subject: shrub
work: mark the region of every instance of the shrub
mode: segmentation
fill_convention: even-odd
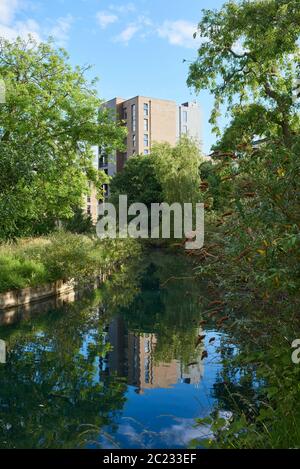
[[[47,238],[23,239],[14,244],[6,244],[0,245],[0,292],[40,285],[50,282],[74,279],[81,282],[91,278],[100,273],[119,267],[130,257],[137,257],[141,248],[135,240],[102,240],[82,235],[61,231]]]
[[[17,289],[24,288],[28,286],[35,286],[47,282],[47,276],[45,267],[42,263],[31,260],[26,260],[14,259],[8,255],[6,256],[0,254],[0,291],[3,292],[12,289]]]
[[[73,278],[85,277],[94,274],[94,265],[90,264],[91,256],[90,252],[94,249],[94,244],[92,240],[86,236],[63,232],[59,232],[49,238],[50,240],[50,244],[44,247],[43,260],[50,280],[53,281],[61,279],[65,280]]]

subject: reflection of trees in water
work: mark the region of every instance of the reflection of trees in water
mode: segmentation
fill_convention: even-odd
[[[51,312],[47,310],[33,315],[27,314],[28,320],[13,325],[0,328],[2,338],[6,341],[8,353],[6,366],[0,366],[0,447],[13,448],[67,448],[77,447],[98,436],[101,427],[112,423],[115,414],[122,410],[125,401],[126,383],[115,375],[106,376],[101,367],[101,360],[106,356],[110,346],[106,339],[106,326],[117,308],[130,303],[138,291],[138,268],[135,260],[120,267],[120,271],[112,276],[111,280],[104,285],[101,291],[97,291],[77,302]]]
[[[188,275],[189,264],[173,256],[156,255],[142,265],[123,266],[121,272],[114,274],[98,293],[52,312],[37,314],[29,320],[10,326],[0,328],[1,338],[7,342],[7,364],[0,367],[0,447],[13,448],[70,448],[79,446],[87,441],[95,439],[103,426],[110,425],[113,431],[114,416],[121,411],[125,402],[126,382],[114,372],[106,373],[103,364],[111,347],[107,337],[108,325],[116,314],[121,314],[128,330],[135,334],[144,333],[155,334],[154,358],[156,362],[169,362],[175,359],[187,364],[195,354],[195,336],[199,313],[197,309],[198,286],[184,282],[170,282],[161,289],[162,284],[172,275]],[[126,376],[126,371],[121,376]]]
[[[154,354],[155,362],[169,362],[174,359],[180,360],[185,366],[199,354],[199,350],[195,350],[195,342],[200,313],[197,301],[199,297],[199,283],[186,280],[164,282],[173,276],[182,277],[191,275],[191,263],[181,256],[167,256],[160,253],[153,253],[149,259],[148,265],[141,278],[140,285],[141,291],[136,296],[133,302],[126,308],[122,308],[122,314],[128,325],[128,329],[137,333],[150,333],[155,334],[157,341]]]
[[[223,363],[223,367],[218,374],[212,390],[212,395],[218,402],[218,408],[244,414],[248,418],[253,417],[259,408],[259,396],[260,392],[259,381],[256,375],[255,366],[252,365],[234,366],[232,361],[236,352],[235,348],[229,343],[232,339],[221,339],[220,353],[220,357]]]
[[[1,328],[1,337],[5,334],[8,347],[7,365],[0,367],[0,446],[8,448],[78,447],[80,443],[96,435],[101,427],[111,422],[112,414],[122,408],[125,401],[124,393],[126,389],[125,383],[119,380],[112,379],[101,382],[98,359],[107,353],[109,346],[103,339],[102,320],[96,307],[79,302],[64,309],[9,328]],[[84,424],[94,425],[94,428],[81,426]],[[84,436],[80,436],[86,429],[90,429]]]

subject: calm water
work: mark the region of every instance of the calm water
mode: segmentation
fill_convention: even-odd
[[[133,265],[114,277],[100,290],[71,303],[53,302],[36,305],[26,312],[14,311],[0,317],[0,338],[6,342],[7,353],[6,364],[0,364],[0,447],[35,448],[117,447],[126,448],[174,448],[187,447],[192,439],[206,437],[210,428],[201,427],[195,428],[195,418],[207,416],[215,405],[221,381],[221,368],[219,349],[226,338],[209,327],[204,331],[199,325],[201,314],[201,298],[206,295],[205,286],[190,280],[192,265],[179,257],[155,253],[148,256],[142,265]],[[204,344],[195,345],[198,334],[206,334]],[[208,350],[208,358],[201,360],[203,349]],[[212,345],[208,342],[213,336],[216,340]]]

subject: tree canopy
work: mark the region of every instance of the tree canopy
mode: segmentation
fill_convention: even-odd
[[[275,135],[289,145],[293,134],[299,126],[299,100],[294,99],[297,93],[297,80],[299,76],[300,56],[298,39],[300,32],[300,8],[298,0],[245,0],[238,2],[229,1],[218,11],[205,9],[196,35],[200,35],[203,40],[196,59],[190,66],[188,85],[198,90],[207,89],[214,95],[215,104],[210,120],[215,126],[215,131],[218,132],[217,121],[221,105],[226,105],[233,118],[230,128],[223,138],[220,145],[227,149],[230,145],[227,136],[230,131],[230,142],[235,143],[235,135],[239,135],[240,140],[250,141],[255,136],[268,138]]]
[[[159,203],[166,202],[171,204],[177,202],[182,204],[186,202],[199,202],[200,198],[199,181],[199,166],[202,161],[199,149],[193,141],[184,137],[173,147],[168,143],[155,143],[151,150],[151,154],[147,155],[139,155],[129,158],[122,172],[115,175],[111,183],[111,200],[116,203],[119,194],[127,194],[129,203],[139,202],[144,203],[148,206],[152,203]]]
[[[125,131],[114,122],[107,110],[100,108],[101,101],[97,96],[95,81],[90,82],[84,77],[88,67],[72,67],[66,52],[61,49],[55,50],[50,43],[36,44],[33,39],[11,42],[0,39],[0,76],[4,81],[6,89],[6,103],[0,105],[0,237],[7,238],[33,234],[36,230],[46,231],[56,219],[72,217],[73,207],[82,205],[82,196],[89,191],[89,180],[101,191],[101,187],[106,178],[105,174],[97,170],[94,165],[93,145],[103,145],[109,148],[114,148],[122,145]]]
[[[145,203],[148,207],[152,203],[158,203],[162,201],[162,188],[157,176],[155,169],[154,160],[147,155],[138,155],[128,159],[122,172],[117,173],[112,180],[110,185],[111,193],[111,201],[116,204],[118,203],[118,196],[125,194],[128,196],[128,201],[129,205],[136,202]]]
[[[213,285],[218,285],[220,300],[228,317],[229,342],[237,344],[237,353],[230,363],[234,368],[228,373],[226,355],[221,385],[215,385],[215,395],[219,396],[226,379],[226,395],[234,402],[233,421],[210,446],[244,448],[262,448],[296,447],[299,442],[299,406],[295,405],[299,379],[299,367],[291,366],[291,346],[299,326],[299,266],[300,226],[299,173],[300,127],[299,114],[300,14],[300,0],[243,0],[227,2],[219,11],[205,10],[197,32],[203,39],[197,58],[190,68],[188,84],[197,90],[208,89],[216,99],[211,118],[219,139],[214,147],[211,161],[201,165],[200,171],[205,200],[209,206],[206,218],[210,241],[206,246],[207,253],[199,253],[198,276],[211,279]],[[225,109],[231,121],[223,132],[217,126],[217,118]],[[254,391],[259,378],[264,383],[259,392]],[[238,402],[237,396],[242,396],[243,402]],[[242,367],[246,372],[240,373]]]
[[[151,150],[151,158],[153,159],[157,176],[162,186],[163,194],[163,201],[171,204],[176,202],[181,204],[191,202],[193,203],[200,202],[201,196],[199,186],[200,182],[199,175],[199,165],[203,160],[199,148],[195,142],[187,137],[182,137],[174,147],[167,143],[156,143]]]

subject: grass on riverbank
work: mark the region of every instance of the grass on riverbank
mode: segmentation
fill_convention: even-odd
[[[137,256],[140,249],[139,245],[133,239],[123,240],[100,240],[96,238],[65,232],[57,232],[48,237],[21,239],[17,243],[0,245],[0,292],[41,285],[59,280],[67,280],[73,278],[78,281],[90,278],[102,272],[106,272],[122,264],[128,257]]]

